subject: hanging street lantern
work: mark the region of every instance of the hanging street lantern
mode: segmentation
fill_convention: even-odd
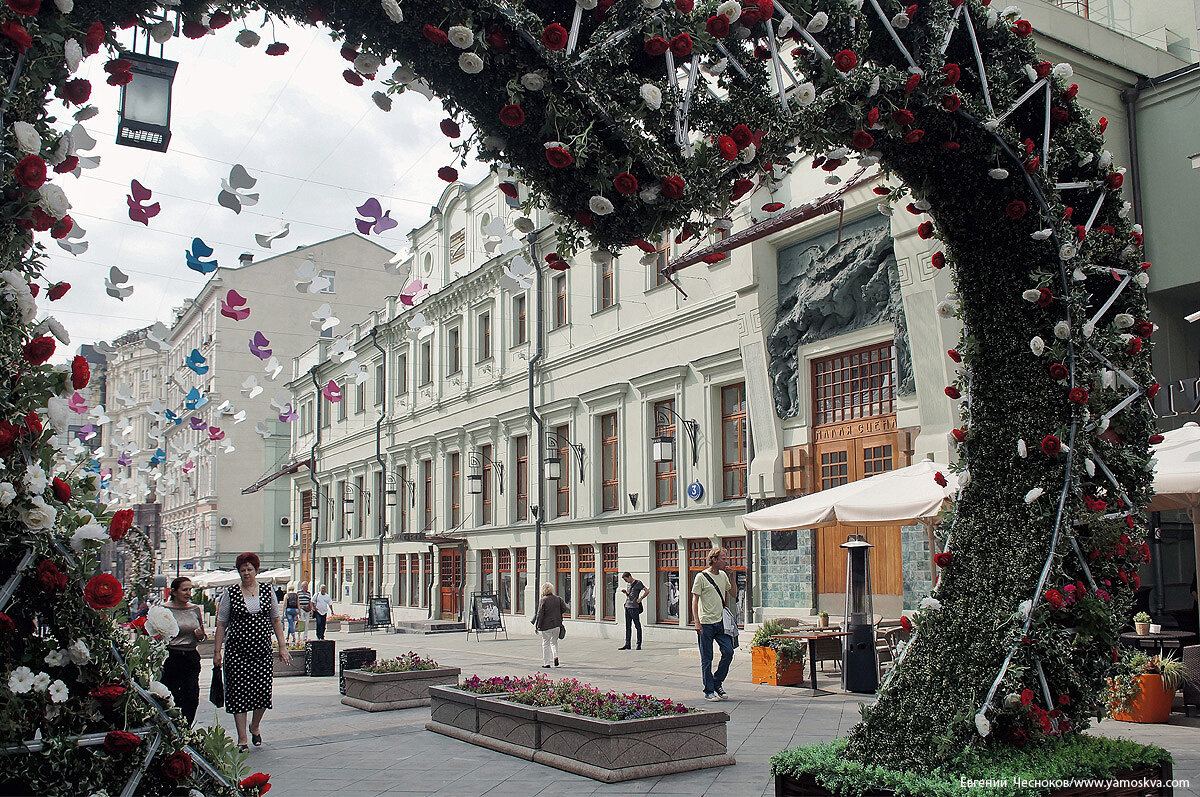
[[[122,52],[120,57],[130,62],[133,79],[122,87],[116,144],[166,153],[171,137],[170,127],[172,86],[178,63],[173,61],[133,52]]]
[[[558,481],[561,477],[561,459],[557,456],[549,456],[544,461],[544,475],[547,481]]]
[[[653,458],[656,463],[666,463],[674,461],[674,437],[671,435],[659,435],[652,437],[652,442]]]

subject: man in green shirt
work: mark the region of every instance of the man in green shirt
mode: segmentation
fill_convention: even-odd
[[[705,699],[711,701],[723,700],[728,697],[722,687],[733,657],[733,641],[724,631],[723,615],[725,603],[732,590],[731,582],[727,573],[727,555],[723,548],[718,547],[710,550],[708,557],[709,568],[696,575],[691,590],[691,616],[698,635]],[[716,671],[712,671],[713,647],[714,640],[720,649],[721,655]]]

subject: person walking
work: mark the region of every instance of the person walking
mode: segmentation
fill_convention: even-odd
[[[732,591],[731,583],[727,571],[727,557],[724,548],[711,548],[707,558],[709,566],[695,577],[691,590],[691,614],[698,637],[705,699],[711,701],[723,700],[728,697],[722,687],[733,657],[733,641],[724,631],[723,617],[725,602]],[[714,640],[720,648],[721,658],[714,673],[712,668]]]
[[[625,644],[618,650],[631,650],[632,627],[636,626],[637,632],[637,649],[641,651],[643,634],[640,616],[644,610],[643,602],[647,593],[645,585],[639,580],[634,579],[629,571],[621,575],[627,586],[618,591],[627,595],[624,604],[625,612]]]
[[[169,689],[175,702],[190,726],[194,721],[199,702],[199,677],[201,669],[201,660],[197,648],[198,642],[206,639],[201,607],[190,602],[194,586],[188,577],[177,577],[171,582],[168,599],[164,605],[171,613],[178,625],[178,632],[167,644],[167,657],[164,663],[161,680]]]
[[[311,614],[312,595],[308,590],[308,582],[305,581],[300,583],[297,595],[300,623],[303,627],[303,640],[308,641],[309,621]]]
[[[262,745],[261,722],[266,710],[272,708],[273,664],[271,646],[272,631],[278,643],[279,654],[285,664],[290,664],[291,658],[287,649],[279,602],[270,585],[257,583],[257,574],[260,568],[260,559],[256,554],[249,552],[237,556],[236,565],[242,581],[237,585],[230,587],[219,608],[215,636],[214,666],[224,668],[225,710],[234,716],[239,751],[247,751],[247,730],[255,747]]]
[[[542,639],[543,661],[543,668],[549,668],[552,660],[555,667],[559,667],[558,648],[558,641],[563,635],[563,616],[569,613],[569,608],[562,598],[555,594],[553,584],[546,582],[540,589],[541,598],[534,619],[535,630],[540,633]]]
[[[319,593],[313,597],[311,604],[312,612],[315,619],[316,635],[319,640],[325,640],[325,631],[327,619],[333,605],[332,597],[327,594],[327,589],[326,585],[322,584],[319,589]]]
[[[298,594],[295,589],[293,582],[289,582],[287,591],[284,597],[284,613],[286,621],[287,631],[287,639],[289,644],[295,641],[296,637],[296,625],[300,612]]]

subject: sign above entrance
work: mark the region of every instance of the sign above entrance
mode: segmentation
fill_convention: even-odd
[[[888,415],[861,419],[844,423],[819,427],[814,430],[814,442],[826,442],[856,438],[868,435],[896,432],[896,420],[895,415]]]

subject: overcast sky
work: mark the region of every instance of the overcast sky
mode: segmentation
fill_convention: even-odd
[[[258,259],[354,231],[355,208],[374,196],[400,225],[375,239],[390,250],[405,250],[407,231],[423,223],[446,184],[436,177],[436,169],[453,161],[449,143],[437,127],[445,115],[440,103],[410,92],[398,97],[391,112],[380,111],[371,99],[376,83],[357,88],[346,83],[341,72],[349,66],[326,31],[276,25],[276,37],[292,48],[284,56],[268,57],[263,50],[272,39],[270,26],[259,31],[264,42],[250,50],[233,42],[240,26],[237,22],[198,41],[176,38],[167,43],[163,56],[179,62],[174,91],[169,152],[162,154],[114,144],[120,90],[105,84],[104,53],[86,60],[78,75],[93,82],[92,101],[102,112],[83,124],[98,144],[88,154],[101,156],[100,168],[55,177],[72,202],[71,216],[87,231],[88,251],[74,258],[43,235],[50,252],[47,279],[72,283],[72,290],[58,302],[39,301],[72,333],[71,349],[158,321],[169,324],[171,309],[198,291],[207,278],[185,267],[184,254],[195,236],[204,239],[222,266],[236,265],[240,252],[253,252]],[[259,203],[237,214],[215,203],[221,182],[237,162],[258,180]],[[133,178],[152,190],[163,210],[146,226],[130,220],[125,198]],[[114,264],[128,274],[135,292],[122,302],[105,294],[103,281]],[[291,233],[268,250],[258,247],[253,236],[276,228],[281,220],[291,222]],[[468,182],[483,178],[487,168],[474,162],[461,176]],[[71,117],[56,100],[51,111],[67,121]],[[391,73],[391,63],[380,71],[381,78]]]

